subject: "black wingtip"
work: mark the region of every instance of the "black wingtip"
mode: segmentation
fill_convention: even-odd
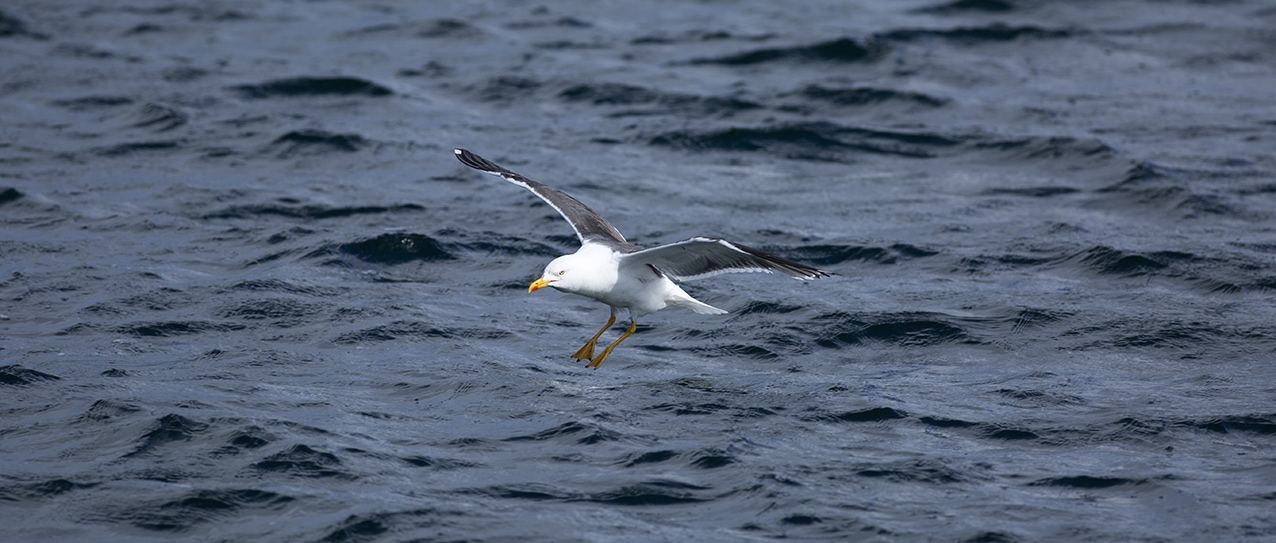
[[[813,280],[830,277],[837,274],[819,269],[752,248],[738,244],[732,243],[735,247],[769,263],[777,270],[799,280]]]
[[[487,172],[496,173],[502,172],[503,168],[495,164],[472,152],[462,148],[455,148],[454,153],[460,162],[472,168]]]

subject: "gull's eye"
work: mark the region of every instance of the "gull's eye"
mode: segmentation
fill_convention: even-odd
[[[565,275],[565,271],[567,270],[562,270],[558,272],[558,275],[561,276]]]

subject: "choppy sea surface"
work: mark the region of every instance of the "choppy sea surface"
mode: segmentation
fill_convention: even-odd
[[[613,2],[93,1],[10,0],[0,5],[0,539],[7,541],[980,541],[1276,541],[1276,2],[970,0]],[[727,275],[683,284],[693,296],[731,312],[710,317],[675,308],[650,315],[597,372],[568,357],[607,319],[604,305],[550,291],[525,293],[546,262],[577,247],[569,225],[525,190],[459,165],[451,149],[460,146],[578,196],[640,245],[711,234],[838,273],[809,283],[766,274]]]

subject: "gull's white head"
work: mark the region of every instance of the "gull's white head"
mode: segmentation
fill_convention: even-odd
[[[574,281],[580,274],[573,274],[574,268],[570,254],[555,259],[547,265],[542,276],[530,285],[528,291],[530,293],[545,287],[552,287],[562,291],[571,292]]]
[[[606,292],[615,284],[617,272],[614,266],[605,265],[610,262],[609,258],[597,258],[601,255],[578,253],[557,257],[547,265],[542,276],[530,285],[528,289],[529,293],[545,287],[551,287],[564,292],[588,295],[594,292]]]

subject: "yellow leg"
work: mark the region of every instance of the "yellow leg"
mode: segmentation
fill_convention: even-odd
[[[616,341],[609,346],[587,366],[596,369],[598,369],[616,347],[623,341],[636,331],[636,321],[631,319],[631,325],[626,332],[619,337]]]
[[[615,323],[616,316],[613,310],[609,319],[605,325],[579,350],[571,357],[580,360],[586,360],[591,359],[597,342],[601,335]]]

